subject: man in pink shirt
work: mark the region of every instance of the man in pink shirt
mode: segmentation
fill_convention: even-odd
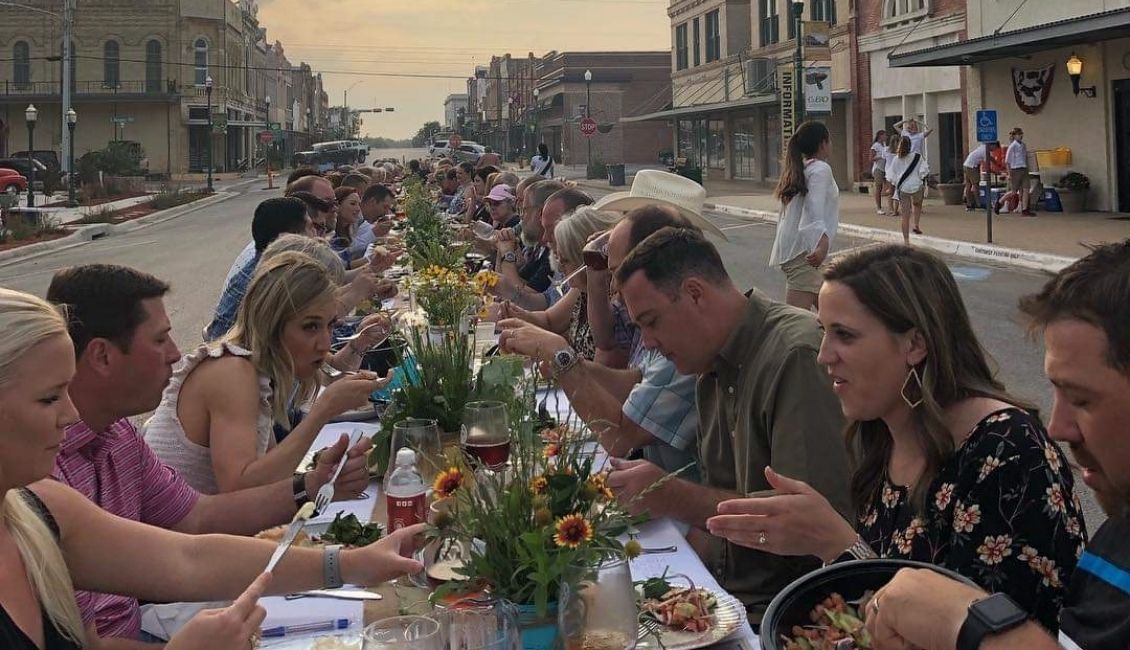
[[[327,481],[348,443],[344,437],[320,458],[317,468],[270,485],[217,495],[199,495],[172,470],[158,460],[128,418],[155,410],[180,354],[170,335],[171,326],[162,301],[170,286],[154,277],[123,266],[91,265],[61,270],[53,279],[47,295],[49,302],[66,305],[77,359],[76,372],[69,391],[81,420],[67,428],[53,473],[56,478],[81,492],[102,508],[121,517],[180,532],[196,534],[219,533],[248,535],[289,521],[298,509]],[[130,597],[80,591],[75,593],[86,625],[95,627],[106,648],[118,650],[155,647],[138,641],[140,634],[139,602]],[[348,452],[349,458],[336,484],[335,498],[353,498],[368,485],[366,454],[371,444],[366,439]]]

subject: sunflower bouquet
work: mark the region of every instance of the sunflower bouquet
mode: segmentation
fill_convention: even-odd
[[[532,606],[540,618],[550,614],[567,567],[598,560],[611,554],[631,555],[638,551],[630,541],[626,547],[618,538],[645,518],[630,516],[616,501],[606,482],[607,472],[597,458],[590,432],[574,423],[551,428],[532,415],[512,425],[510,467],[500,472],[474,472],[468,460],[460,458],[436,478],[435,495],[449,499],[444,513],[433,521],[432,536],[466,549],[457,572],[463,578],[440,587],[436,595],[484,590],[518,605]]]
[[[430,326],[457,329],[463,326],[464,319],[469,315],[477,312],[480,301],[477,284],[469,278],[464,272],[433,265],[418,271],[411,281],[416,301],[427,315]]]

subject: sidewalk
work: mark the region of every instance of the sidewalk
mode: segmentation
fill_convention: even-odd
[[[986,219],[984,211],[966,212],[963,206],[945,206],[936,191],[925,201],[921,224],[924,236],[911,235],[911,242],[946,253],[988,261],[1011,263],[1015,265],[1053,271],[1086,254],[1089,250],[1082,244],[1120,241],[1130,237],[1130,215],[1104,212],[1062,213],[1038,212],[1036,217],[993,215],[993,244],[986,244]],[[772,186],[748,181],[706,181],[707,207],[734,216],[776,221],[778,205],[772,195]],[[876,215],[873,196],[843,191],[840,196],[840,232],[882,241],[902,242],[899,218]],[[607,191],[625,190],[629,187],[611,188],[606,180],[584,180],[582,168],[579,175],[569,174],[579,185]]]

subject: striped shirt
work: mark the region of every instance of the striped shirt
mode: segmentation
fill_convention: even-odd
[[[80,492],[104,510],[120,517],[164,528],[173,528],[196,506],[199,495],[171,469],[160,462],[131,423],[123,418],[110,425],[105,431],[95,432],[82,421],[67,427],[55,465],[54,477]],[[95,623],[101,637],[137,638],[140,630],[140,615],[137,600],[129,597],[81,591],[75,591],[84,624]]]

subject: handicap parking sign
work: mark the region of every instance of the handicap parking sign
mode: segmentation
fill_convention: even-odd
[[[997,115],[997,110],[978,110],[976,113],[976,121],[977,141],[981,143],[995,142],[998,140]]]

